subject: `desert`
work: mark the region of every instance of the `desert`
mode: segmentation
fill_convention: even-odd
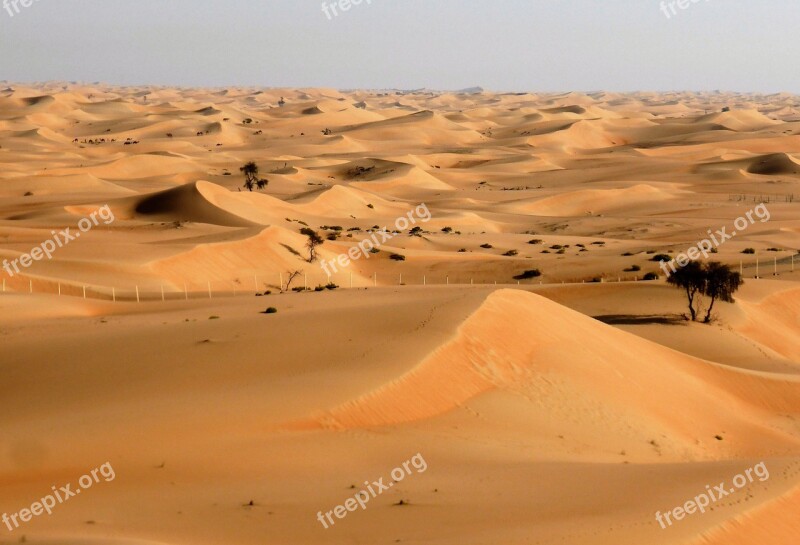
[[[4,266],[0,309],[0,400],[1,543],[91,544],[435,543],[440,544],[795,544],[800,496],[800,236],[800,120],[794,95],[721,92],[525,93],[232,87],[220,88],[5,82],[0,93],[0,256]],[[688,320],[686,294],[666,280],[689,262],[720,262],[742,281],[730,303],[720,298],[706,323]],[[68,482],[82,494],[54,494]],[[708,311],[709,297],[698,296],[701,311]]]

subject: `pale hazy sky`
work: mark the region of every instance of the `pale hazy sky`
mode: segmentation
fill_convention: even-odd
[[[800,4],[799,0],[701,0],[667,19],[656,0],[371,0],[329,19],[322,10],[322,0],[37,0],[11,17],[6,9],[0,9],[0,80],[23,82],[51,80],[101,81],[118,84],[165,84],[189,86],[323,86],[341,88],[418,88],[455,89],[477,85],[501,91],[630,90],[727,90],[800,93],[800,72],[797,68],[800,45]]]

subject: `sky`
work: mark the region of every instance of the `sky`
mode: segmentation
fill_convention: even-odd
[[[58,81],[100,82],[125,85],[304,87],[453,90],[475,86],[497,91],[553,91],[718,90],[768,93],[784,91],[800,94],[800,70],[796,69],[800,47],[800,2],[796,0],[679,0],[664,1],[656,0],[365,0],[345,11],[338,6],[346,0],[45,0],[0,0],[0,47],[0,80],[15,82]]]

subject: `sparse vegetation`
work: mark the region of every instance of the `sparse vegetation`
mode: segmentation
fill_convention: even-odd
[[[258,177],[259,173],[259,168],[256,163],[251,161],[240,167],[240,171],[245,175],[245,179],[244,188],[252,192],[256,188],[260,190],[264,188],[268,185],[269,181]]]
[[[733,295],[743,283],[741,276],[738,272],[733,272],[729,266],[716,262],[701,264],[695,261],[691,261],[685,266],[678,269],[667,279],[668,283],[678,288],[683,289],[686,294],[691,320],[696,322],[700,309],[700,296],[705,295],[711,299],[703,321],[708,324],[712,319],[712,311],[717,300],[734,303]]]
[[[531,269],[526,271],[513,277],[514,279],[518,280],[522,280],[536,278],[540,277],[542,274],[539,269]]]
[[[317,232],[309,228],[305,227],[300,230],[300,233],[308,237],[306,245],[309,252],[309,256],[307,260],[309,263],[313,263],[317,257],[316,248],[324,243],[324,241]]]

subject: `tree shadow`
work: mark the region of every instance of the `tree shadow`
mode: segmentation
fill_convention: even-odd
[[[291,253],[294,255],[302,258],[303,256],[296,250],[290,246],[284,243],[280,244]]]
[[[620,314],[618,315],[606,315],[594,316],[593,318],[609,325],[647,325],[651,324],[670,325],[680,325],[688,323],[686,319],[683,315],[678,314],[662,315],[632,315]]]

